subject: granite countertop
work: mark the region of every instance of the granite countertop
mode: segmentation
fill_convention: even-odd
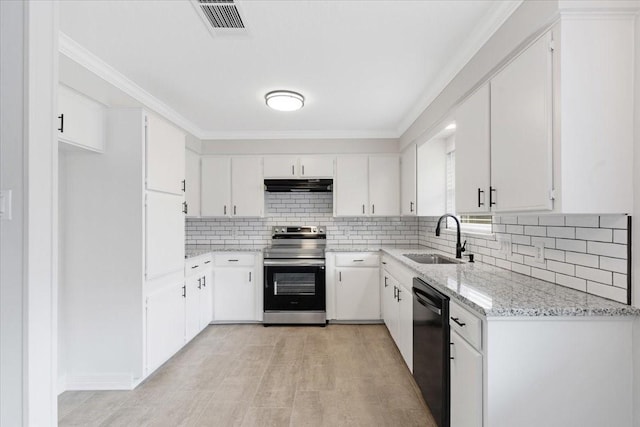
[[[482,316],[493,317],[612,316],[640,315],[640,309],[559,285],[482,263],[470,263],[429,265],[416,263],[402,255],[406,254],[435,253],[451,258],[452,255],[419,245],[351,244],[328,244],[326,252],[384,252],[412,271],[420,278],[441,292]],[[185,258],[190,258],[211,252],[261,252],[268,245],[186,245]]]
[[[224,245],[186,245],[185,250],[185,259],[191,258],[212,252],[262,252],[266,245],[232,244],[228,245]]]
[[[433,265],[419,264],[402,255],[409,253],[437,253],[452,258],[454,256],[425,247],[413,250],[383,245],[381,250],[415,272],[417,276],[438,290],[483,316],[490,317],[519,317],[584,316],[617,316],[640,315],[640,309],[603,298],[503,269],[482,263],[472,263]]]

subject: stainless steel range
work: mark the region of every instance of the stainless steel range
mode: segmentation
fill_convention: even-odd
[[[277,226],[272,228],[272,245],[264,250],[264,325],[283,324],[309,324],[326,325],[325,255],[326,239],[326,229],[320,226]]]

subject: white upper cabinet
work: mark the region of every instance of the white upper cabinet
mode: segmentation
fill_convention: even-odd
[[[439,216],[446,212],[446,140],[441,138],[435,138],[419,146],[417,150],[417,163],[418,167],[417,176],[418,208],[418,216]]]
[[[262,164],[262,158],[256,157],[238,157],[232,159],[232,173],[231,180],[232,188],[231,192],[232,198],[232,215],[240,217],[262,217],[264,214],[264,186]]]
[[[200,157],[198,154],[190,150],[186,150],[185,159],[185,163],[186,167],[185,172],[185,200],[187,204],[187,217],[196,217],[200,216],[200,184],[201,180]]]
[[[552,155],[552,64],[551,33],[547,33],[518,56],[491,80],[491,191],[490,198],[494,212],[515,211],[543,211],[552,209],[553,170]],[[577,157],[573,161],[580,161]]]
[[[401,156],[401,161],[400,165],[401,169],[401,215],[406,216],[413,216],[417,215],[417,206],[416,202],[417,198],[416,186],[417,178],[416,173],[417,149],[415,144],[412,144],[404,150]]]
[[[334,184],[334,212],[335,216],[360,216],[364,215],[368,212],[367,207],[369,205],[368,194],[368,158],[365,156],[346,156],[344,157],[338,157],[336,161],[336,180]]]
[[[399,160],[398,155],[379,155],[377,156],[349,156],[339,157],[336,161],[336,179],[334,185],[334,216],[398,216],[400,211],[399,200],[400,181]]]
[[[67,144],[97,152],[103,152],[105,147],[105,109],[103,105],[63,85],[58,85],[58,140]]]
[[[271,156],[264,158],[264,178],[297,178],[299,174],[299,169],[298,158],[294,156]]]
[[[277,179],[314,178],[333,178],[334,172],[334,162],[335,158],[331,156],[306,156],[302,157],[292,156],[270,156],[264,157],[264,179]]]
[[[369,193],[370,215],[375,216],[400,216],[400,162],[397,155],[389,156],[373,156],[369,157]]]
[[[456,125],[455,142],[455,191],[456,209],[458,213],[469,213],[488,212],[490,208],[489,204],[491,147],[490,132],[490,99],[489,86],[487,83],[465,101],[457,110],[455,114]]]
[[[204,217],[222,217],[231,215],[230,205],[231,203],[231,157],[202,157],[201,162],[201,215]]]
[[[185,135],[181,130],[152,114],[147,114],[146,154],[146,181],[147,189],[175,194],[183,194],[185,182]]]
[[[264,215],[264,188],[262,166],[262,157],[210,157],[204,156],[201,160],[201,216],[206,217],[260,217]]]
[[[307,156],[305,157],[300,157],[299,161],[300,169],[300,176],[304,178],[333,178],[334,174],[334,166],[335,158],[331,156]]]

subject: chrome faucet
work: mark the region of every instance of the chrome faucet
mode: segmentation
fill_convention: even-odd
[[[461,240],[460,223],[458,219],[454,215],[450,214],[444,214],[438,219],[437,224],[435,231],[435,236],[440,236],[440,224],[442,220],[447,217],[451,217],[455,220],[457,227],[456,255],[457,260],[462,258],[462,252],[466,251],[465,250],[466,242],[465,240],[465,246],[461,245]]]

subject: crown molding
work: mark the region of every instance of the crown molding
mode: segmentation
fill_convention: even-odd
[[[177,112],[165,103],[154,96],[142,88],[64,33],[59,31],[59,52],[77,63],[112,85],[138,101],[145,107],[159,114],[187,132],[200,139],[205,132],[192,122]]]
[[[410,109],[398,126],[395,133],[399,136],[403,135],[407,130],[455,77],[462,69],[486,43],[516,9],[522,4],[524,0],[513,0],[515,1],[497,2],[482,24],[474,29],[467,38],[465,47],[459,50],[451,59],[448,64],[434,79],[435,83],[427,88],[413,108]]]
[[[320,130],[313,130],[309,131],[247,131],[215,132],[204,132],[201,140],[249,140],[253,139],[258,140],[297,139],[398,139],[399,136],[396,131],[342,131]]]

